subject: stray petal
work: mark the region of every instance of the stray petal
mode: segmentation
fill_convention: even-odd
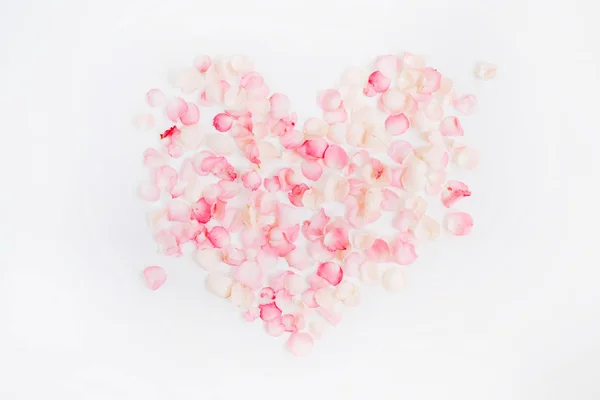
[[[382,279],[382,284],[385,289],[390,292],[396,292],[400,290],[405,285],[405,280],[402,271],[397,267],[393,267],[384,272]]]
[[[462,212],[454,212],[446,215],[445,222],[446,229],[452,234],[456,236],[463,236],[467,235],[471,232],[473,225],[473,218],[469,214]]]
[[[493,64],[485,62],[478,62],[476,65],[475,76],[483,80],[490,80],[496,77],[497,70],[497,66]]]
[[[220,248],[224,247],[228,245],[230,240],[229,232],[221,226],[215,226],[207,233],[207,238],[211,243],[214,247]]]
[[[386,119],[385,123],[385,127],[388,133],[394,136],[401,135],[405,133],[410,127],[410,123],[406,115],[401,113],[397,115],[391,115]]]
[[[287,342],[287,348],[290,352],[296,356],[307,356],[311,351],[314,343],[312,338],[309,334],[300,332],[296,332],[291,334]]]
[[[181,122],[185,125],[190,125],[197,124],[199,121],[200,113],[198,108],[195,104],[191,103],[187,103],[187,110],[184,114],[180,116]]]
[[[342,169],[347,165],[348,161],[348,156],[344,149],[337,145],[331,145],[327,147],[327,148],[324,154],[324,161],[325,165],[331,168],[338,169]]]
[[[308,179],[313,181],[317,181],[321,176],[323,172],[323,168],[321,164],[317,161],[306,161],[302,163],[301,168],[303,175]]]
[[[146,100],[148,104],[150,107],[163,106],[166,104],[166,97],[164,93],[160,90],[158,89],[152,89],[147,92],[146,96]]]
[[[443,136],[463,136],[464,134],[463,129],[457,117],[449,116],[443,119],[440,125],[440,131]]]
[[[479,162],[479,156],[476,150],[463,146],[456,148],[454,155],[456,163],[459,167],[468,169],[472,169],[476,168]]]
[[[477,98],[473,95],[465,95],[453,101],[453,107],[457,110],[464,114],[469,115],[473,113],[477,105]]]
[[[452,207],[459,199],[470,196],[471,194],[468,187],[465,183],[458,181],[448,181],[441,193],[441,200],[443,205],[447,208]]]
[[[378,263],[372,261],[368,261],[364,263],[359,267],[359,274],[361,281],[367,284],[373,285],[378,283],[380,279],[380,274],[379,267]]]
[[[144,269],[143,273],[145,280],[146,284],[150,290],[156,290],[163,285],[167,278],[167,274],[163,268],[159,266],[149,266]]]

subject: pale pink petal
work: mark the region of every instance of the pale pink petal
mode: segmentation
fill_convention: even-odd
[[[360,265],[359,270],[359,276],[361,281],[367,284],[372,285],[376,284],[380,281],[380,276],[379,263],[372,261],[366,261]]]
[[[367,138],[367,132],[362,124],[352,123],[348,128],[346,135],[346,139],[348,143],[353,146],[360,147],[365,147],[365,143]]]
[[[276,266],[278,262],[278,258],[276,254],[270,251],[266,250],[265,251],[266,247],[260,250],[259,250],[256,257],[256,261],[259,266],[264,270],[271,270]]]
[[[305,270],[309,265],[309,260],[308,256],[304,250],[300,248],[296,248],[288,253],[285,258],[288,263],[290,267],[300,270]]]
[[[276,337],[282,335],[285,331],[285,326],[282,322],[282,321],[281,317],[276,317],[265,322],[265,329],[269,335]]]
[[[191,103],[187,103],[187,110],[184,114],[180,116],[181,122],[185,125],[191,125],[199,123],[200,113],[198,108],[195,104]]]
[[[419,240],[423,239],[430,240],[435,240],[440,234],[440,225],[437,220],[436,220],[431,217],[424,215],[420,220],[416,230],[415,229],[415,234]]]
[[[275,192],[281,190],[281,186],[280,184],[279,177],[275,176],[273,177],[264,179],[264,186],[267,191],[271,192]]]
[[[386,76],[390,77],[394,77],[397,73],[400,61],[395,55],[382,55],[384,56],[379,56],[376,60],[375,64],[375,68],[380,71]]]
[[[374,71],[368,78],[368,83],[367,87],[373,89],[377,93],[382,93],[389,89],[391,83],[391,79],[385,76],[382,72],[378,71]]]
[[[315,339],[319,339],[322,338],[324,333],[327,328],[327,324],[324,321],[320,320],[315,320],[310,322],[309,328],[309,332],[311,336]]]
[[[471,232],[473,225],[473,218],[469,214],[462,212],[454,212],[446,215],[445,220],[445,225],[447,230],[452,234],[456,236],[463,236],[467,235]]]
[[[152,89],[147,92],[146,96],[146,100],[148,104],[150,107],[163,106],[166,104],[166,97],[164,93],[160,90],[158,89]]]
[[[375,233],[371,231],[366,231],[356,230],[352,232],[352,243],[355,248],[361,250],[367,249],[371,246],[375,239]]]
[[[458,181],[448,181],[441,193],[441,200],[443,205],[447,208],[451,207],[461,198],[470,196],[471,194],[468,187],[465,183]]]
[[[225,113],[218,113],[213,119],[213,125],[216,130],[220,132],[225,132],[229,131],[232,127],[234,122],[234,118],[230,115]]]
[[[338,109],[342,101],[342,97],[338,90],[334,89],[328,89],[321,92],[318,97],[317,103],[322,110],[327,111],[333,111]]]
[[[360,265],[366,261],[365,257],[362,253],[354,252],[347,256],[344,262],[343,267],[344,275],[350,277],[357,277],[359,273],[359,269]]]
[[[455,149],[454,158],[455,156],[455,161],[459,167],[468,169],[472,169],[476,168],[479,162],[479,156],[476,150],[464,146],[462,146]]]
[[[286,314],[281,317],[281,322],[284,327],[286,332],[296,332],[299,330],[296,326],[296,318],[291,314]]]
[[[253,171],[248,171],[242,175],[242,178],[243,186],[253,191],[257,190],[260,187],[261,183],[261,177],[257,172]]]
[[[292,129],[280,136],[280,142],[283,147],[287,149],[297,149],[301,147],[305,141],[304,133],[298,130]]]
[[[281,119],[289,116],[291,104],[287,96],[279,93],[275,93],[269,98],[270,104],[270,117],[277,119]]]
[[[393,161],[397,163],[402,164],[406,158],[413,152],[413,148],[411,144],[406,141],[400,140],[392,143],[388,150],[388,155]]]
[[[497,66],[493,64],[485,62],[478,62],[476,65],[475,76],[483,80],[490,80],[496,77],[497,70]]]
[[[285,191],[292,190],[299,183],[296,178],[294,170],[290,168],[281,168],[278,172],[279,184],[281,185],[281,189]]]
[[[276,303],[271,303],[267,304],[261,304],[259,305],[260,311],[260,318],[265,321],[269,321],[277,319],[281,317],[282,313],[281,309],[278,308],[275,304]]]
[[[317,275],[326,280],[332,285],[334,286],[338,285],[341,281],[343,277],[343,271],[341,267],[337,264],[332,262],[327,262],[320,264],[317,270]]]
[[[296,356],[307,356],[311,351],[314,343],[312,337],[306,333],[296,332],[291,334],[287,342],[287,348],[290,352]]]
[[[424,110],[424,113],[427,118],[432,121],[439,121],[443,118],[444,114],[444,110],[442,104],[433,101],[428,104],[427,105]]]
[[[387,291],[392,292],[396,292],[400,290],[404,287],[405,283],[405,279],[401,269],[397,267],[389,269],[385,271],[382,277],[382,285]]]
[[[342,316],[341,312],[337,312],[320,307],[316,310],[321,316],[331,324],[335,326],[341,321]]]
[[[169,203],[167,208],[168,212],[167,216],[170,221],[178,221],[185,222],[189,221],[191,212],[191,208],[187,203],[180,200],[174,200]]]
[[[339,123],[343,123],[347,121],[348,117],[347,111],[344,107],[343,102],[337,110],[323,112],[323,118],[327,123],[331,125]]]
[[[147,287],[151,290],[156,290],[164,284],[167,278],[166,271],[162,267],[158,266],[149,266],[144,269],[143,273],[144,277]]]
[[[244,312],[243,315],[244,319],[248,322],[251,322],[255,320],[259,317],[260,313],[260,309],[257,307],[252,307]]]
[[[401,265],[408,265],[413,263],[417,258],[414,245],[403,240],[403,237],[397,236],[390,242],[391,254],[391,259]]]
[[[301,298],[303,302],[307,307],[312,308],[316,308],[319,306],[316,301],[315,296],[316,290],[312,288],[307,290],[302,293]]]
[[[315,299],[317,303],[321,308],[329,310],[334,310],[337,304],[338,304],[338,300],[335,295],[335,291],[331,286],[327,286],[317,290],[315,294]]]
[[[463,129],[457,117],[449,116],[444,118],[440,124],[440,131],[443,136],[463,136],[464,134]]]
[[[402,203],[400,198],[398,194],[397,194],[391,190],[387,189],[383,189],[382,192],[384,199],[382,203],[382,209],[386,211],[395,211],[400,207]]]
[[[423,70],[424,81],[419,91],[419,92],[424,93],[430,94],[436,91],[440,88],[441,80],[441,74],[436,70],[432,68],[428,67]]]
[[[404,232],[415,228],[418,221],[418,219],[416,215],[413,211],[404,209],[406,210],[400,210],[398,214],[394,218],[392,222],[393,227],[399,231]]]
[[[314,260],[320,262],[324,262],[332,260],[336,254],[327,250],[323,244],[319,241],[315,241],[308,244],[308,253],[312,258]]]
[[[153,148],[149,148],[144,151],[143,155],[144,161],[144,165],[150,167],[158,167],[166,164],[168,159],[157,150]]]
[[[337,123],[329,126],[328,130],[327,135],[326,135],[328,139],[335,143],[344,143],[347,129],[345,124],[341,123]]]
[[[234,276],[235,279],[244,285],[249,287],[253,289],[257,289],[261,286],[263,279],[263,271],[261,267],[255,262],[250,261],[246,261],[241,264],[235,271]]]
[[[370,260],[381,262],[385,261],[389,258],[390,254],[390,250],[387,242],[382,239],[378,238],[373,243],[370,248],[366,250],[366,254]]]
[[[215,270],[209,273],[206,281],[206,285],[209,291],[218,296],[222,298],[227,298],[231,296],[231,292],[233,284],[233,281],[231,277],[220,272]]]
[[[477,98],[473,95],[465,95],[453,101],[453,107],[460,112],[464,114],[469,115],[473,113],[477,105]]]
[[[165,190],[169,191],[176,185],[178,177],[177,171],[173,167],[166,165],[164,165],[159,167],[154,170],[154,178],[156,186],[161,190]]]
[[[289,291],[293,295],[299,294],[303,292],[308,289],[308,285],[306,281],[302,276],[295,274],[290,274],[285,277],[284,284],[285,289]]]
[[[403,134],[410,128],[410,123],[408,119],[405,114],[400,114],[396,115],[391,115],[386,119],[385,123],[385,127],[388,133],[395,136]]]
[[[154,184],[147,182],[142,182],[139,187],[139,195],[142,200],[149,202],[154,202],[160,200],[160,189]]]
[[[308,179],[312,181],[317,181],[323,174],[323,166],[317,161],[304,161],[301,166],[302,170],[302,174]]]
[[[243,252],[239,249],[232,246],[233,245],[229,245],[222,249],[222,261],[228,264],[228,265],[237,266],[241,265],[245,260],[245,256]],[[213,250],[218,250],[217,248]]]
[[[331,145],[327,147],[327,148],[324,154],[324,161],[325,165],[331,168],[340,169],[344,168],[348,162],[348,156],[344,149],[337,145]]]
[[[209,240],[212,245],[218,248],[222,248],[228,245],[230,240],[229,232],[221,226],[215,226],[209,231],[207,235],[207,239]]]
[[[331,252],[348,249],[350,247],[349,236],[348,230],[344,227],[336,227],[331,229],[327,232],[323,238],[323,244],[326,249]]]
[[[188,103],[180,97],[175,97],[167,104],[166,108],[167,116],[174,122],[178,122],[179,118],[187,113],[188,109]]]
[[[203,73],[207,72],[210,67],[212,63],[210,57],[206,55],[202,55],[197,57],[194,61],[194,65],[197,70],[202,73]]]
[[[317,290],[328,287],[330,286],[329,282],[319,276],[315,273],[308,276],[307,281],[311,289]]]
[[[309,118],[304,125],[304,133],[307,139],[312,139],[321,138],[326,136],[329,130],[329,126],[327,122],[321,119],[317,118]]]
[[[361,167],[370,162],[371,158],[369,152],[365,150],[361,150],[353,155],[352,157],[352,161],[357,167]]]
[[[148,130],[152,129],[155,125],[155,119],[153,115],[144,113],[145,114],[141,114],[134,118],[133,123],[136,128],[137,129],[142,132],[148,131]]]
[[[387,91],[381,96],[380,101],[382,110],[388,112],[392,114],[399,114],[403,112],[408,112],[411,108],[413,103],[413,99],[410,95],[399,90],[399,89],[394,88]]]
[[[334,201],[343,202],[348,195],[350,189],[350,185],[347,179],[340,176],[334,175],[329,177],[325,184],[324,193],[324,197],[325,201]]]

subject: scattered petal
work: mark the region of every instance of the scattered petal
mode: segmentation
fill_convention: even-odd
[[[341,281],[343,277],[343,271],[341,267],[337,264],[332,262],[327,262],[320,264],[317,270],[317,275],[326,280],[332,285],[334,286],[338,285]]]
[[[483,80],[490,80],[496,77],[497,70],[497,66],[493,64],[485,62],[478,62],[476,65],[475,76]]]
[[[385,121],[385,127],[388,133],[394,136],[401,135],[405,133],[410,127],[410,123],[408,119],[405,114],[401,113],[396,115],[390,115]]]
[[[163,285],[167,278],[166,271],[162,267],[158,266],[149,266],[144,269],[143,273],[144,277],[147,287],[151,290],[156,290]]]
[[[323,168],[321,164],[317,161],[304,161],[301,166],[302,173],[308,180],[316,181],[320,178],[323,173]]]
[[[225,298],[230,297],[233,284],[233,280],[228,276],[218,271],[211,271],[208,275],[206,282],[207,287],[209,291],[220,297]]]
[[[471,232],[473,225],[473,221],[472,216],[468,214],[463,212],[454,212],[446,215],[445,220],[445,224],[446,228],[452,235],[459,236],[463,236],[467,235]]]
[[[287,342],[287,348],[293,355],[298,356],[307,356],[311,351],[314,343],[312,337],[306,333],[296,332],[291,334]]]
[[[451,207],[460,199],[472,195],[468,187],[465,183],[458,181],[448,181],[441,193],[441,200],[443,205],[447,208]]]
[[[405,280],[402,271],[397,267],[393,267],[384,272],[382,279],[382,284],[385,289],[389,292],[396,292],[400,290],[405,285]]]

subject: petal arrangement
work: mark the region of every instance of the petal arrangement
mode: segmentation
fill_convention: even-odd
[[[361,284],[378,285],[394,293],[404,286],[403,266],[416,262],[421,245],[440,236],[441,224],[450,235],[467,236],[473,228],[472,216],[456,209],[472,194],[465,182],[448,179],[448,167],[475,169],[479,160],[477,152],[459,141],[464,134],[459,116],[473,114],[478,102],[473,94],[458,95],[451,80],[426,64],[424,58],[409,53],[379,56],[368,68],[351,68],[344,72],[337,87],[321,91],[315,99],[323,114],[300,125],[287,95],[272,92],[249,58],[240,55],[216,61],[207,56],[199,56],[192,65],[172,77],[173,96],[156,88],[146,93],[146,103],[152,110],[133,119],[138,129],[155,133],[158,144],[142,153],[150,175],[139,187],[140,198],[153,204],[148,223],[161,253],[177,257],[188,254],[207,271],[206,286],[209,291],[232,302],[248,322],[260,320],[269,336],[288,335],[287,348],[295,355],[306,355],[328,326],[340,323],[342,308],[360,305]],[[163,268],[154,265],[143,270],[148,287],[154,291],[167,280]],[[481,79],[492,79],[497,71],[493,64],[479,63],[474,74]],[[427,214],[430,201],[449,209],[441,222]]]

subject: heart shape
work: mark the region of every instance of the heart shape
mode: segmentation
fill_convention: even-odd
[[[322,90],[316,100],[323,113],[322,118],[308,118],[300,130],[288,97],[280,93],[272,93],[247,57],[236,56],[216,62],[205,56],[198,57],[192,66],[173,76],[172,85],[182,93],[169,98],[159,89],[151,89],[145,97],[149,106],[165,112],[141,114],[134,122],[142,131],[161,125],[160,147],[144,151],[144,164],[149,167],[150,179],[140,185],[140,197],[149,202],[167,203],[150,211],[149,223],[161,252],[178,258],[190,249],[196,262],[208,271],[207,289],[241,308],[246,321],[262,320],[269,335],[291,334],[286,345],[294,355],[306,355],[328,324],[336,325],[341,320],[340,305],[355,306],[360,302],[359,282],[382,285],[387,291],[399,291],[404,281],[401,266],[412,264],[422,243],[439,237],[441,224],[427,213],[429,204],[421,194],[439,199],[439,207],[448,209],[472,193],[464,182],[446,179],[451,158],[459,167],[473,169],[478,162],[477,152],[455,141],[464,134],[458,117],[444,114],[449,105],[464,114],[472,113],[477,103],[474,95],[456,96],[452,81],[426,65],[423,57],[407,54],[379,56],[370,69],[350,68],[342,75],[339,88]],[[451,210],[445,217],[447,232],[459,236],[469,234],[473,225],[470,214]],[[200,108],[220,107],[205,118]],[[394,140],[401,135],[412,137],[417,146],[406,140]],[[160,275],[160,284],[149,283],[154,290],[166,279]]]

